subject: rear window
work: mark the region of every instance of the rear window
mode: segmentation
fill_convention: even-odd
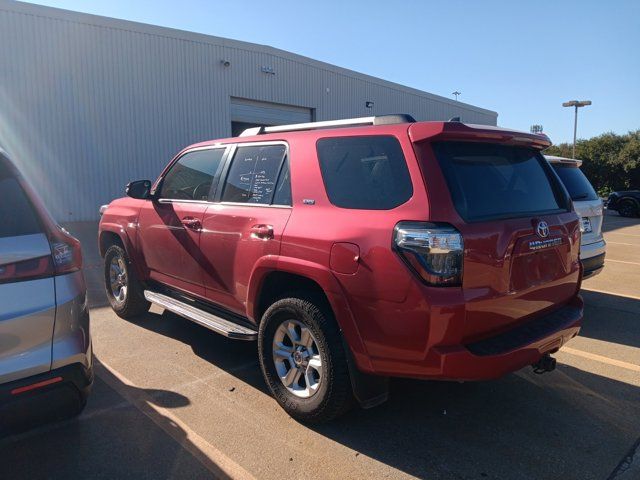
[[[568,200],[562,188],[547,162],[538,151],[530,148],[483,143],[461,142],[436,142],[433,147],[451,193],[456,210],[466,222],[544,214],[568,210]]]
[[[18,181],[12,177],[0,178],[0,238],[19,236],[41,233],[42,231],[38,217],[32,205]]]
[[[411,198],[413,192],[410,175],[398,140],[391,136],[363,136],[361,137],[344,137],[320,139],[317,143],[317,150],[322,174],[328,196],[332,204],[342,208],[380,210],[391,209],[404,203]]]
[[[552,164],[553,167],[562,181],[568,192],[572,200],[577,201],[597,200],[599,197],[586,177],[578,167],[574,166]]]

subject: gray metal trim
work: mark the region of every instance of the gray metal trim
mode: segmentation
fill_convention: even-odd
[[[199,309],[191,305],[184,303],[165,295],[147,290],[143,294],[148,301],[187,319],[199,324],[215,332],[232,339],[251,341],[257,340],[257,331],[230,321]]]

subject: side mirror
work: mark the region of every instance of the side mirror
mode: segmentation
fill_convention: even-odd
[[[136,181],[133,181],[127,184],[125,191],[128,196],[137,199],[147,199],[151,198],[150,192],[151,186],[151,182],[148,180],[140,180]]]

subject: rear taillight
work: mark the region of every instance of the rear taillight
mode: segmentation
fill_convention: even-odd
[[[79,270],[82,266],[82,258],[80,242],[69,234],[66,230],[58,226],[56,230],[52,231],[49,237],[49,242],[51,247],[53,263],[56,275],[73,272]]]
[[[0,283],[15,282],[35,279],[49,277],[54,274],[53,261],[51,255],[41,257],[2,265],[0,265]]]
[[[394,229],[394,249],[408,265],[426,284],[434,286],[458,286],[462,284],[463,257],[463,242],[462,235],[451,225],[439,223],[421,222],[407,222],[399,222]]]

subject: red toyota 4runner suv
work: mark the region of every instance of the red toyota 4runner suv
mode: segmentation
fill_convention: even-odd
[[[104,207],[99,232],[100,251],[104,257],[106,289],[113,310],[124,319],[145,313],[153,303],[235,340],[257,340],[260,363],[266,382],[276,399],[293,418],[308,422],[324,422],[344,412],[355,398],[365,408],[385,401],[389,376],[463,381],[496,378],[531,364],[538,371],[552,371],[556,361],[549,356],[579,332],[582,319],[579,222],[565,188],[539,151],[551,145],[547,137],[491,127],[451,122],[416,122],[405,114],[250,129],[235,138],[200,143],[180,151],[154,183],[144,179],[127,185],[127,196]]]

